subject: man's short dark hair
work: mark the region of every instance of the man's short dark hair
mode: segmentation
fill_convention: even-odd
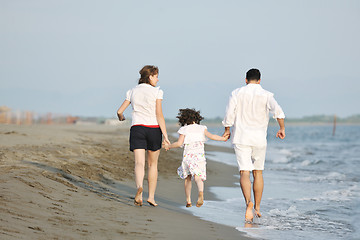
[[[253,80],[257,80],[257,81],[261,78],[261,74],[259,70],[257,69],[250,69],[246,74],[246,79],[249,81]]]

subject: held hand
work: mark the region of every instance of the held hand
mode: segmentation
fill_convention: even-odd
[[[229,139],[231,135],[230,131],[230,127],[225,127],[224,133],[223,133],[222,137],[224,137],[228,139]]]
[[[285,137],[285,129],[281,129],[277,132],[276,137],[277,137],[281,139],[284,139]]]
[[[166,137],[168,136],[164,136],[164,139],[162,143],[163,148],[167,151],[170,149],[169,147],[171,144],[168,138]]]
[[[165,141],[163,141],[162,145],[162,149],[163,147],[167,152],[170,148],[169,147],[170,145],[165,143]]]
[[[167,136],[164,136],[163,144],[168,145],[172,144],[171,143],[168,138]]]
[[[227,139],[224,141],[227,141],[230,137],[231,136],[230,132],[225,131],[223,135],[221,136]]]
[[[226,142],[228,140],[228,136],[222,136],[221,142],[222,141]]]

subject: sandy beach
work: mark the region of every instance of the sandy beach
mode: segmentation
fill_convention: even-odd
[[[159,161],[159,176],[156,194],[156,200],[159,206],[155,208],[145,204],[141,207],[134,206],[133,199],[136,192],[133,171],[133,155],[128,149],[129,126],[82,125],[0,125],[0,239],[185,239],[248,239],[245,235],[233,228],[205,221],[189,214],[180,208],[185,202],[183,182],[176,174],[176,169],[180,165],[182,149],[175,149],[167,152],[162,150]],[[208,179],[205,186],[232,186],[235,181],[232,177],[238,170],[223,164],[208,161]],[[219,147],[206,147],[210,155],[212,150],[220,151]],[[210,193],[205,190],[205,199],[215,199]],[[147,198],[147,182],[144,180],[144,198]],[[193,205],[196,200],[196,188],[194,184]],[[174,127],[168,131],[174,131],[178,128]]]

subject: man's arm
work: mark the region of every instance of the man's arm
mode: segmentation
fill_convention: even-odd
[[[222,136],[225,137],[226,137],[229,139],[231,134],[230,131],[230,127],[234,125],[235,120],[236,116],[236,112],[237,104],[236,94],[235,89],[231,94],[229,98],[228,104],[226,108],[226,111],[224,119],[222,122],[222,123],[225,128],[224,132]]]
[[[230,127],[225,127],[225,128],[224,132],[222,136],[227,138],[228,140],[231,136]]]
[[[280,137],[278,138],[283,139],[285,138],[285,129],[284,118],[277,118],[277,122],[278,122],[280,128],[276,135],[276,137]]]

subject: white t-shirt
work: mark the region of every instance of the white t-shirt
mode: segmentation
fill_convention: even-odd
[[[222,122],[224,127],[234,127],[232,133],[232,144],[239,144],[251,146],[266,146],[267,142],[266,138],[269,119],[269,113],[274,114],[273,118],[285,118],[284,112],[274,98],[272,93],[263,89],[259,84],[251,83],[243,87],[236,89],[232,92],[228,103],[224,120]]]
[[[156,99],[163,99],[163,91],[158,87],[154,87],[149,84],[143,83],[138,85],[132,89],[128,90],[126,94],[126,100],[130,101],[133,109],[132,116],[132,125],[158,125],[156,114]]]
[[[184,144],[189,144],[195,142],[204,142],[206,141],[205,130],[207,127],[202,125],[196,124],[192,124],[190,125],[186,125],[181,127],[178,131],[178,133],[183,135],[185,136],[184,140]]]

